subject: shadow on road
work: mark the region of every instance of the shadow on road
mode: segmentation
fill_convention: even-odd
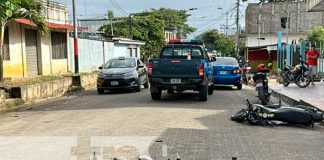
[[[140,92],[128,91],[122,91],[108,92],[100,96],[95,89],[90,90],[76,93],[66,96],[46,101],[28,105],[18,110],[18,112],[48,111],[73,110],[86,110],[101,109],[124,108],[142,107],[159,108],[180,108],[199,109],[203,108],[214,109],[228,109],[219,104],[218,100],[226,101],[230,106],[234,99],[242,99],[240,104],[245,105],[244,99],[250,99],[252,103],[257,101],[254,94],[254,91],[250,89],[244,88],[241,90],[236,90],[229,86],[216,86],[213,95],[210,95],[207,102],[199,101],[198,96],[198,92],[188,91],[181,93],[168,94],[166,91],[163,92],[161,100],[156,101],[152,100],[149,89],[144,89]]]

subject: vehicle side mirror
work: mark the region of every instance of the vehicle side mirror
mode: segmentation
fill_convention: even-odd
[[[101,70],[104,68],[101,66],[99,66],[98,69]]]
[[[213,62],[215,62],[216,61],[216,57],[210,57],[210,61]]]
[[[143,65],[138,65],[138,68],[145,68],[145,66]]]

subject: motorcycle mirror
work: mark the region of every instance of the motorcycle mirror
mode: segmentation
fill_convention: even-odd
[[[246,60],[246,63],[249,63],[249,60]]]

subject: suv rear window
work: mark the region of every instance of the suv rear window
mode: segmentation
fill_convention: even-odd
[[[160,56],[160,58],[173,58],[186,59],[188,55],[188,53],[191,53],[191,58],[194,59],[201,59],[203,56],[203,54],[200,48],[198,47],[180,47],[177,46],[173,47],[168,47],[164,48]]]
[[[217,57],[215,62],[213,63],[216,65],[225,66],[229,65],[230,66],[237,66],[239,65],[237,60],[234,58],[225,58]]]

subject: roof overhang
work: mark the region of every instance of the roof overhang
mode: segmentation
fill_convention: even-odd
[[[73,31],[74,30],[74,26],[73,25],[65,24],[60,24],[48,22],[46,22],[47,25],[50,29],[65,30]],[[31,26],[37,27],[36,26],[34,23],[27,19],[15,19],[16,22],[26,25]],[[78,30],[81,31],[88,29],[85,27],[78,27]]]
[[[134,40],[126,38],[113,38],[112,40],[114,43],[123,44],[139,45],[145,45],[145,42],[136,40]]]
[[[324,11],[324,0],[308,0],[307,4],[308,6],[308,12],[320,12]]]
[[[272,50],[277,50],[277,48],[278,44],[268,44],[270,45],[256,46],[252,46],[246,47],[247,49],[252,50],[258,50],[263,49],[271,51]],[[282,45],[286,44],[287,43],[282,43]]]

